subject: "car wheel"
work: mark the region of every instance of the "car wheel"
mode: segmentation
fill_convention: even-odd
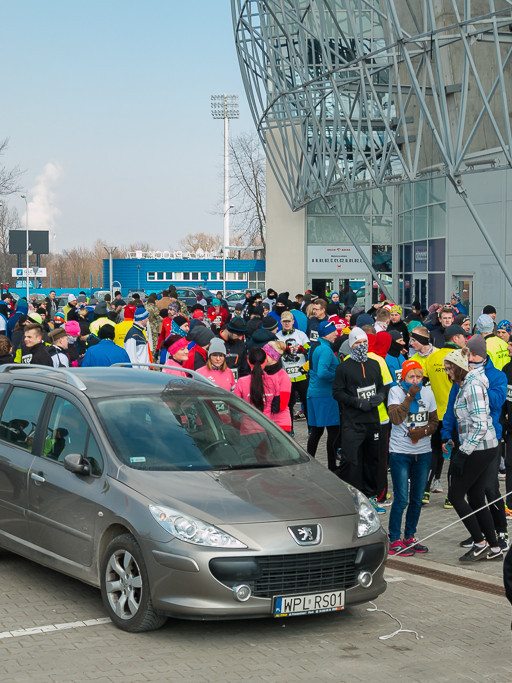
[[[141,632],[159,629],[167,620],[165,616],[157,614],[152,605],[147,572],[140,547],[134,537],[129,534],[124,534],[112,540],[106,549],[103,557],[101,569],[101,591],[103,602],[109,616],[117,627],[128,632]]]

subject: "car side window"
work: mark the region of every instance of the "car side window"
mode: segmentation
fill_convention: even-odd
[[[77,407],[69,401],[61,397],[56,397],[51,412],[47,427],[43,456],[60,462],[64,461],[65,456],[71,453],[77,453],[85,456],[88,427],[87,423]]]
[[[44,392],[21,387],[14,387],[7,400],[0,419],[0,439],[7,442],[14,444],[19,447],[31,451],[35,432],[39,417],[46,395]]]

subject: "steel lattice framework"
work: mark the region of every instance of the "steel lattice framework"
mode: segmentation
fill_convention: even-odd
[[[295,210],[322,196],[336,214],[335,206],[328,200],[332,194],[407,182],[433,172],[446,174],[466,203],[511,284],[512,278],[469,200],[462,181],[462,174],[494,168],[512,167],[512,132],[510,122],[512,78],[512,0],[232,0],[235,37],[243,79],[252,113],[270,165],[291,208]],[[338,216],[349,237],[350,232]]]

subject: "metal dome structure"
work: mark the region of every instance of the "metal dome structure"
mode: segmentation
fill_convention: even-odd
[[[332,194],[413,181],[431,173],[445,174],[462,197],[511,285],[512,278],[469,198],[463,183],[464,174],[512,167],[512,132],[510,122],[512,99],[512,0],[232,0],[235,38],[244,85],[256,127],[276,179],[291,208],[295,211],[321,196],[338,219],[352,242],[358,246],[331,200]],[[359,249],[364,261],[376,280],[377,274]]]

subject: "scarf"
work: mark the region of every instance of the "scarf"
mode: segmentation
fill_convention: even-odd
[[[359,344],[351,349],[350,356],[354,361],[364,363],[367,361],[368,345],[367,341]]]
[[[419,410],[419,401],[421,398],[421,391],[416,394],[411,403],[409,410],[410,413],[418,414]],[[406,382],[402,379],[401,385],[404,391],[408,393],[413,384]],[[420,386],[420,390],[423,386],[423,382],[419,383],[421,384],[415,386]]]

